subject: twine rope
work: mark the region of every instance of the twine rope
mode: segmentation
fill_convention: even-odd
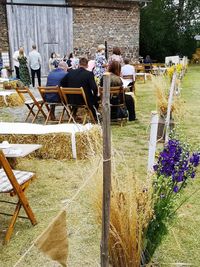
[[[92,178],[99,168],[101,161],[100,159],[98,163],[98,164],[94,171],[92,173],[84,182],[79,188],[72,198],[68,200],[68,202],[64,207],[63,209],[67,209],[67,208],[74,200],[80,193],[85,187],[88,183],[91,178]],[[19,259],[15,264],[13,267],[17,267],[25,257],[31,250],[34,246],[34,244],[37,239],[38,238],[36,238],[31,245]],[[50,211],[56,211],[56,209],[50,209],[52,210],[47,210]]]

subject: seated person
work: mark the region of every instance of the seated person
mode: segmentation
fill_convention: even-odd
[[[152,67],[152,61],[149,55],[148,54],[144,60],[144,64],[148,64],[146,65],[145,66],[145,72],[149,73],[151,71]]]
[[[135,82],[135,75],[136,75],[135,71],[135,67],[129,64],[130,60],[129,62],[129,59],[125,58],[127,59],[124,59],[124,61],[125,65],[121,68],[121,75],[123,79],[123,76],[133,76],[133,78],[132,79],[126,78],[126,81],[128,85],[127,86],[131,88],[130,91],[133,92],[135,88],[134,86]]]
[[[121,66],[119,62],[115,61],[114,61],[109,65],[109,69],[108,70],[111,74],[111,82],[110,86],[113,87],[119,86],[123,86],[123,83],[120,77],[121,70]],[[130,95],[126,95],[125,93],[125,102],[129,115],[129,121],[133,121],[136,120],[135,110],[135,106],[133,97]],[[103,79],[101,79],[100,85],[103,86]],[[112,109],[111,112],[112,114]]]
[[[88,105],[95,119],[97,119],[96,109],[98,108],[98,89],[96,84],[95,81],[93,72],[87,70],[88,66],[88,60],[85,58],[80,58],[79,63],[79,68],[77,69],[71,70],[61,81],[60,86],[65,87],[78,88],[83,87],[86,97]],[[75,104],[79,105],[83,104],[83,98],[78,95],[74,95],[70,97],[70,102],[74,102],[72,103]]]
[[[60,86],[60,82],[65,75],[66,75],[67,71],[67,64],[63,61],[61,61],[58,65],[58,67],[52,70],[49,74],[47,78],[47,81],[46,86]],[[46,94],[45,96],[45,100],[50,103],[60,103],[60,98],[58,94],[54,93],[50,94]],[[51,112],[50,117],[51,115],[51,120],[55,120],[55,105],[51,105]]]

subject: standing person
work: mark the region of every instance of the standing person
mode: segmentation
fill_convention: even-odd
[[[13,63],[15,70],[17,80],[18,79],[20,79],[19,70],[19,63],[18,59],[19,55],[19,51],[21,48],[23,49],[22,45],[21,47],[20,45],[19,50],[17,50],[14,52],[13,57]],[[25,52],[24,55],[25,57]]]
[[[107,61],[105,57],[105,46],[102,44],[98,46],[96,55],[95,56],[95,61],[94,74],[99,80],[100,82],[100,78],[101,79],[103,75],[106,70],[107,65]]]
[[[113,61],[116,61],[120,63],[122,66],[123,62],[123,59],[121,55],[121,51],[119,47],[114,47],[113,50],[113,54],[109,57],[108,62],[109,66]]]
[[[38,80],[38,85],[41,86],[41,62],[42,62],[40,53],[36,50],[36,45],[32,45],[32,50],[29,54],[29,65],[31,70],[32,82],[32,86],[35,87],[35,73],[36,73]]]
[[[72,64],[74,56],[73,57],[73,53],[70,53],[67,60],[67,64],[70,69],[72,68]]]
[[[87,70],[88,66],[88,60],[85,58],[81,58],[79,62],[79,68],[74,70],[72,70],[61,80],[60,85],[60,86],[65,87],[78,88],[83,87],[89,107],[95,119],[97,119],[96,112],[95,108],[96,110],[98,107],[98,91],[97,86],[94,79],[94,74],[91,72]],[[82,104],[83,102],[82,97],[81,99],[79,95],[73,95],[71,98],[71,102],[72,100],[74,104]]]
[[[56,53],[54,52],[52,52],[49,60],[49,71],[52,71],[55,67],[54,66],[54,62],[56,59]]]
[[[32,83],[31,82],[29,71],[27,64],[27,59],[25,55],[24,54],[24,50],[22,46],[19,50],[18,63],[19,61],[19,74],[21,82],[26,86],[28,86]]]

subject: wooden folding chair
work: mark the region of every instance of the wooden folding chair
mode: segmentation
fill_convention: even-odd
[[[146,77],[145,68],[143,64],[137,64],[139,65],[135,65],[136,74],[135,78],[136,76],[136,81],[139,77],[139,79],[142,78],[145,84],[146,80]]]
[[[39,98],[35,98],[35,97],[32,93],[29,88],[24,86],[25,87],[17,87],[15,88],[18,94],[24,102],[27,107],[29,111],[29,112],[25,120],[26,122],[31,115],[32,114],[33,116],[32,123],[34,123],[40,112],[41,112],[45,119],[46,119],[46,115],[44,111],[43,112],[43,107],[44,103],[43,99]],[[36,113],[33,109],[36,107],[37,108],[37,112]]]
[[[133,85],[127,87],[130,87],[130,91],[135,93],[135,79],[134,75],[123,75],[122,78],[126,80],[132,80]]]
[[[63,97],[60,95],[60,91],[58,86],[49,86],[47,87],[38,87],[40,94],[48,111],[47,117],[45,123],[45,124],[49,123],[47,122],[52,120],[50,119],[51,111],[51,107],[54,106],[61,106],[61,107],[63,106],[62,101],[60,102],[51,102],[46,100],[46,96],[49,94],[58,94],[61,99]],[[54,119],[54,123],[55,122],[61,123],[61,116],[60,119],[55,121]]]
[[[18,197],[18,201],[19,202],[15,203],[8,201],[0,201],[6,203],[15,204],[15,210],[13,214],[0,213],[1,214],[5,215],[12,216],[10,223],[5,236],[5,239],[4,244],[8,243],[13,232],[15,223],[16,223],[17,217],[29,219],[31,221],[32,225],[36,225],[37,223],[36,219],[30,206],[28,200],[25,195],[24,192],[29,185],[31,181],[31,180],[35,178],[35,174],[31,172],[12,170],[8,161],[5,157],[5,156],[2,150],[0,150],[0,166],[4,167],[0,169],[0,193],[6,193],[10,194],[11,197],[16,196]],[[28,217],[28,218],[23,216],[19,216],[19,214],[21,207],[23,207]]]
[[[126,109],[125,96],[124,88],[121,86],[117,86],[115,87],[110,87],[110,98],[111,104],[110,102],[111,110],[111,122],[120,122],[121,126],[123,123],[123,122],[127,122],[128,115],[127,117],[116,118],[112,118],[112,109]],[[100,92],[100,96],[102,100],[103,92],[103,87],[101,87],[99,88]],[[116,99],[116,103],[113,102],[115,101],[111,101],[115,98]]]
[[[88,114],[90,118],[93,123],[96,123],[96,121],[94,117],[92,112],[89,107],[88,104],[84,90],[82,87],[78,88],[66,88],[60,87],[60,93],[64,102],[63,103],[64,108],[63,109],[61,120],[63,118],[65,111],[67,112],[69,116],[69,121],[68,119],[69,124],[72,120],[75,121],[77,120],[74,118],[75,112],[78,108],[82,108],[86,111],[85,112],[83,120],[83,124],[85,124],[87,119]],[[82,104],[76,104],[69,98],[72,96],[80,96],[80,99],[82,99]]]

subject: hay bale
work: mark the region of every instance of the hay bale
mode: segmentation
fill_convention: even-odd
[[[93,126],[92,129],[82,132],[77,132],[75,136],[76,136],[76,145],[77,155],[77,159],[84,159],[93,156],[98,153],[101,150],[102,146],[102,134],[101,127],[96,125],[97,126]]]
[[[0,142],[7,141],[12,144],[37,144],[37,135],[27,134],[1,134],[0,137]]]
[[[37,144],[37,135],[27,134],[0,134],[0,142],[7,141],[11,144]],[[38,155],[38,151],[36,151],[27,156],[31,158],[33,157],[37,157]]]
[[[73,132],[75,135],[76,145],[77,159],[84,159],[93,156],[99,152],[102,146],[102,141],[101,126],[94,126],[91,128],[86,128],[86,131],[84,127],[78,132],[76,126],[72,125],[75,129],[71,128],[72,133],[70,131],[69,125],[67,125],[67,129],[62,125],[58,125],[57,127],[49,126],[43,126],[39,125],[36,132],[33,126],[37,125],[17,124],[15,130],[12,125],[3,123],[2,127],[7,128],[7,133],[4,129],[0,135],[0,142],[7,141],[12,144],[12,143],[25,144],[41,144],[42,147],[31,155],[41,158],[48,159],[72,159],[74,156],[72,149],[72,136]],[[7,134],[8,131],[12,133]]]
[[[24,105],[24,103],[22,99],[21,99],[17,93],[12,93],[14,94],[8,95],[6,96],[6,100],[8,105],[7,106],[4,100],[4,96],[0,96],[0,107],[7,107],[5,106],[11,107],[15,107]]]
[[[49,133],[51,134],[46,134],[38,135],[37,142],[37,143],[42,145],[42,149],[41,147],[39,151],[38,149],[38,156],[44,159],[70,159],[72,158],[72,151],[71,138],[71,134],[67,133]]]

